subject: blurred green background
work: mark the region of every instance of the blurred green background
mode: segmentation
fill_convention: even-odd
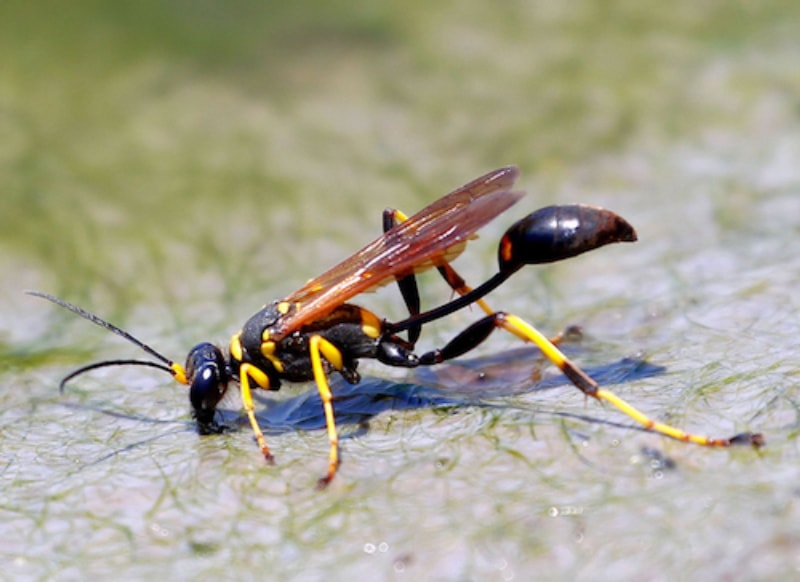
[[[386,579],[675,579],[785,579],[800,573],[800,499],[797,439],[800,236],[800,6],[795,2],[437,2],[79,2],[0,3],[0,420],[0,535],[5,579],[165,578]],[[57,381],[72,368],[99,359],[138,356],[134,347],[23,293],[26,288],[53,292],[121,325],[177,361],[199,340],[225,341],[260,305],[289,292],[380,233],[380,212],[389,205],[410,212],[494,167],[519,164],[528,197],[484,232],[456,265],[474,284],[492,274],[496,240],[513,218],[550,203],[583,202],[611,207],[636,225],[641,241],[518,275],[493,295],[492,305],[517,312],[551,334],[571,323],[581,324],[587,337],[569,353],[590,369],[609,368],[615,391],[659,419],[722,437],[748,429],[766,433],[765,450],[705,450],[607,423],[628,422],[561,383],[556,391],[527,389],[483,406],[463,406],[457,395],[482,396],[477,380],[454,388],[454,397],[405,411],[381,410],[366,426],[344,422],[342,473],[326,492],[312,489],[325,467],[326,435],[294,418],[269,438],[278,465],[265,468],[247,430],[200,440],[192,429],[185,392],[157,374],[134,368],[85,377],[58,396]],[[429,379],[365,364],[365,394],[428,388]],[[441,345],[477,315],[465,311],[426,330],[420,349]],[[403,317],[402,302],[389,287],[362,301],[388,318]],[[666,372],[614,378],[615,362],[643,355]],[[421,287],[428,306],[447,300],[448,292],[434,276]],[[502,353],[518,345],[498,333],[479,353]],[[284,404],[313,386],[273,396]]]

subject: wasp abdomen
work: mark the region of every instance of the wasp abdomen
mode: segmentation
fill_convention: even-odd
[[[563,205],[545,207],[530,214],[510,227],[501,240],[498,256],[501,271],[506,273],[515,271],[525,265],[548,263],[569,258],[614,242],[632,242],[638,239],[633,227],[624,219],[613,212],[599,207],[584,205]]]

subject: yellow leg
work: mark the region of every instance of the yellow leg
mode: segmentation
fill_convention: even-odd
[[[450,264],[449,262],[444,262],[437,266],[442,276],[455,293],[461,295],[465,295],[473,290]],[[474,302],[488,315],[492,315],[494,311],[486,302],[483,298]],[[402,223],[408,219],[407,215],[401,211],[395,209],[393,212],[395,223]],[[564,333],[563,332],[551,339],[551,343],[556,344],[560,343],[563,339]]]
[[[255,407],[250,386],[250,377],[254,380],[258,386],[265,389],[269,389],[269,381],[268,377],[264,372],[252,365],[245,363],[240,366],[240,391],[243,404],[257,442],[266,460],[270,464],[274,464],[274,458],[267,445],[262,431],[256,419],[254,411]]]
[[[440,272],[454,291],[460,295],[464,295],[472,291],[472,287],[468,286],[464,280],[453,268],[448,262],[440,267]],[[561,343],[568,334],[575,329],[571,328],[549,339],[549,343],[553,346]],[[487,315],[493,315],[495,312],[482,298],[475,302]]]
[[[332,344],[321,336],[315,335],[310,338],[309,348],[314,376],[323,406],[330,445],[329,464],[326,476],[318,480],[318,488],[325,488],[333,479],[340,463],[339,457],[338,434],[336,428],[332,402],[332,395],[322,361],[323,355],[337,370],[342,368],[342,359],[341,352]]]
[[[712,447],[725,447],[735,444],[751,444],[757,448],[764,444],[763,435],[746,433],[723,439],[691,434],[672,426],[658,422],[644,414],[610,391],[599,387],[597,383],[573,363],[542,334],[532,326],[517,316],[509,314],[499,314],[498,325],[520,338],[535,344],[549,360],[561,370],[584,394],[609,403],[625,414],[651,431],[679,440]]]
[[[584,394],[609,403],[647,429],[678,440],[695,443],[703,446],[726,447],[735,444],[751,444],[756,447],[764,446],[765,440],[761,434],[743,433],[730,438],[723,439],[691,434],[672,426],[655,421],[610,391],[602,388],[584,372],[569,360],[557,347],[568,333],[562,332],[550,340],[532,326],[518,317],[510,314],[498,314],[499,318],[497,324],[523,340],[534,343],[550,361],[560,369]],[[439,266],[440,272],[452,289],[461,296],[473,290],[448,262]],[[476,302],[487,315],[494,315],[494,310],[481,298]],[[395,219],[399,222],[406,220],[406,215],[395,210]]]

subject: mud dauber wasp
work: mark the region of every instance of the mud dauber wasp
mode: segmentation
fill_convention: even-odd
[[[525,193],[511,189],[520,172],[513,166],[492,171],[444,196],[409,218],[394,208],[383,211],[383,234],[365,247],[282,300],[265,305],[231,339],[227,354],[213,343],[200,343],[189,352],[185,366],[173,362],[125,331],[80,308],[46,293],[32,292],[136,344],[160,362],[127,359],[96,362],[77,369],[61,380],[60,388],[80,374],[105,366],[140,365],[166,370],[181,384],[190,385],[189,396],[200,434],[217,433],[224,429],[215,422],[216,408],[231,382],[238,382],[245,411],[265,460],[274,462],[254,412],[253,389],[278,390],[282,382],[315,381],[323,404],[330,446],[328,472],[318,483],[323,488],[334,478],[339,464],[338,440],[328,376],[336,371],[351,385],[360,381],[357,365],[360,358],[373,358],[389,366],[406,367],[429,366],[459,357],[482,343],[496,329],[501,328],[535,345],[586,395],[607,402],[655,433],[705,446],[724,447],[736,444],[764,445],[761,434],[743,433],[724,440],[701,436],[655,421],[599,385],[573,363],[548,338],[516,315],[491,309],[482,299],[525,265],[547,263],[569,258],[614,242],[633,242],[638,238],[631,224],[609,210],[585,205],[550,206],[534,212],[511,226],[501,238],[498,251],[499,272],[478,287],[471,289],[449,263],[461,253],[476,231],[517,202]],[[424,325],[475,303],[487,314],[460,333],[443,347],[418,355],[413,351]],[[346,302],[352,297],[393,280],[397,282],[410,316],[400,321],[390,322],[363,308]],[[434,266],[458,297],[436,308],[422,311],[415,274]]]

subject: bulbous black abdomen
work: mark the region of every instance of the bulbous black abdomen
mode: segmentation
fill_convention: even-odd
[[[634,229],[625,219],[610,211],[599,207],[584,205],[563,205],[545,207],[530,214],[510,227],[501,240],[498,256],[501,272],[513,272],[527,264],[542,264],[566,259],[614,242],[632,242],[638,240]]]

